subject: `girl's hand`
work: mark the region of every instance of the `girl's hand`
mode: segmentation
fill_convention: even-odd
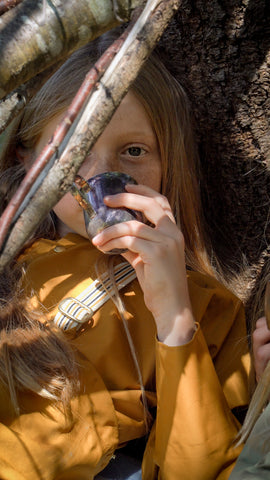
[[[262,375],[267,364],[270,359],[270,331],[267,326],[266,319],[265,317],[261,317],[256,323],[256,327],[253,333],[252,341],[253,341],[254,364],[256,375],[256,379],[258,382]]]
[[[92,240],[94,245],[101,250],[106,252],[116,248],[127,249],[122,255],[136,270],[138,280],[144,293],[145,304],[155,318],[159,340],[169,345],[180,345],[188,342],[194,334],[194,321],[192,313],[187,285],[183,235],[176,225],[168,200],[148,187],[140,185],[128,185],[126,189],[128,193],[123,193],[106,197],[103,202],[112,207],[123,207],[135,209],[141,211],[153,226],[146,225],[137,221],[123,222],[105,229]]]

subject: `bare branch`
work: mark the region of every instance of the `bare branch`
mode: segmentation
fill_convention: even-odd
[[[4,14],[4,13],[12,8],[13,8],[17,5],[23,1],[21,0],[0,0],[0,15]]]
[[[116,19],[112,0],[100,0],[96,2],[89,0],[80,0],[79,9],[77,0],[55,0],[46,2],[45,19],[44,18],[43,0],[24,0],[23,2],[0,17],[0,98],[7,96],[10,92],[43,70],[94,38],[119,24],[119,12],[124,20],[129,20],[131,14],[135,7],[143,5],[145,0],[118,0],[119,11]]]
[[[81,164],[110,119],[131,84],[134,80],[147,57],[159,39],[162,33],[168,24],[173,14],[180,4],[180,0],[149,0],[143,12],[137,21],[120,50],[113,60],[90,99],[67,146],[59,160],[52,167],[28,206],[16,223],[7,241],[0,260],[0,267],[3,268],[20,249],[36,228],[40,220],[45,217],[50,210],[69,189]]]

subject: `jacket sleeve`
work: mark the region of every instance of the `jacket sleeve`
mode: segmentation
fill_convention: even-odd
[[[236,406],[242,406],[248,399],[248,369],[243,366],[245,357],[249,357],[246,337],[242,338],[246,329],[241,327],[244,323],[243,312],[238,300],[226,291],[222,299],[214,286],[206,301],[201,294],[199,305],[205,305],[204,311],[195,317],[200,322],[192,340],[184,346],[170,347],[158,342],[156,346],[157,415],[155,424],[150,434],[143,461],[143,479],[182,480],[227,480],[241,450],[242,446],[236,447],[234,441],[240,426],[231,409]],[[223,328],[220,321],[220,312],[225,318]],[[237,344],[238,355],[233,359],[233,352]],[[242,393],[238,397],[239,389]],[[221,304],[221,309],[216,306]],[[248,360],[245,366],[249,366]],[[226,318],[228,313],[228,323]]]
[[[187,480],[191,479],[206,480],[222,480],[227,478],[242,447],[235,448],[232,443],[239,429],[238,422],[232,414],[226,401],[205,341],[199,327],[193,340],[183,347],[171,347],[158,343],[157,348],[157,413],[156,424],[150,435],[143,462],[143,479],[157,478],[171,480]]]

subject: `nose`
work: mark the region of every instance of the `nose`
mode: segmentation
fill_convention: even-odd
[[[107,151],[100,151],[94,148],[87,157],[81,168],[79,172],[80,175],[87,179],[95,175],[109,171],[117,171],[119,168],[119,163],[116,155],[111,152]]]

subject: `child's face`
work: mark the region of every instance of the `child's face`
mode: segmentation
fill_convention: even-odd
[[[158,142],[149,118],[140,102],[133,93],[129,92],[125,97],[102,134],[81,167],[78,173],[86,179],[106,171],[120,171],[129,174],[140,184],[146,185],[160,192],[161,182],[161,163]],[[82,209],[70,193],[67,193],[54,208],[56,214],[59,220],[59,233],[62,235],[68,232],[73,231],[87,237],[85,229]],[[61,114],[45,127],[34,154],[38,155],[51,137],[62,116]]]

